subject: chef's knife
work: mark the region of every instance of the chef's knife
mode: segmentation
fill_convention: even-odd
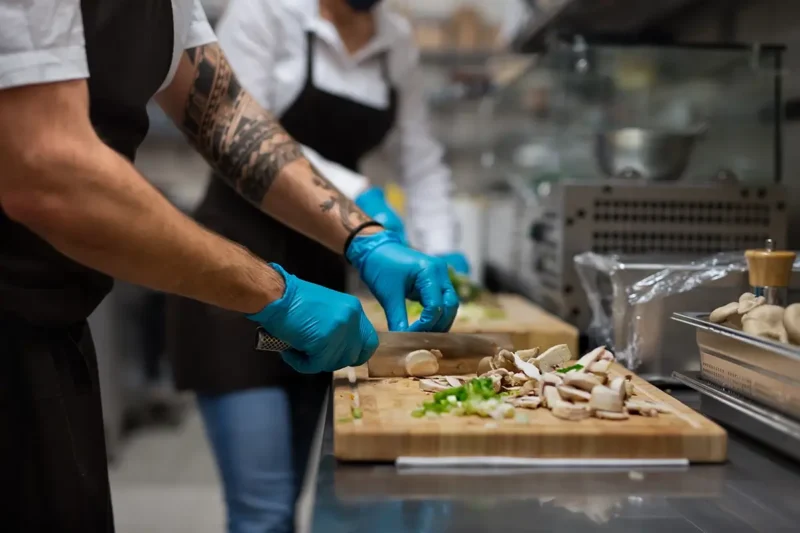
[[[502,348],[511,349],[512,345],[509,334],[490,334],[437,333],[383,332],[378,332],[379,348],[369,362],[369,372],[371,377],[408,376],[405,366],[405,359],[408,354],[416,350],[438,350],[442,355],[439,364],[439,374],[446,375],[450,374],[454,375],[475,373],[481,358],[494,355]],[[291,348],[289,344],[269,335],[263,328],[259,328],[256,349],[260,351],[280,352]]]

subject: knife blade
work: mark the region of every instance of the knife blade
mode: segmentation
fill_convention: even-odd
[[[370,376],[375,377],[401,377],[409,375],[405,366],[405,358],[411,352],[417,350],[438,350],[442,355],[439,364],[439,374],[462,374],[475,373],[481,358],[495,355],[501,348],[512,349],[510,335],[506,334],[427,333],[397,332],[378,332],[379,347],[368,363]],[[257,351],[278,352],[291,349],[290,345],[270,335],[262,328],[258,328],[258,336],[256,347]]]

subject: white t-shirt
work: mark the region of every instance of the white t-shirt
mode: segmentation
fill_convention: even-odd
[[[91,74],[87,62],[80,0],[18,0],[0,4],[0,89],[36,84],[88,78]],[[167,85],[175,73],[181,53],[186,49],[214,42],[215,35],[207,20],[199,0],[172,0],[174,31],[174,44],[171,68],[161,88]]]
[[[383,148],[396,167],[398,180],[405,190],[408,210],[407,230],[414,245],[431,254],[452,252],[455,244],[454,219],[451,198],[451,171],[444,161],[444,149],[431,132],[427,103],[419,66],[419,54],[408,22],[381,4],[376,7],[376,34],[366,46],[352,55],[348,52],[335,27],[319,14],[319,0],[231,0],[217,28],[220,43],[240,82],[261,105],[281,116],[296,99],[306,82],[307,60],[307,31],[313,32],[316,38],[313,71],[314,87],[380,109],[386,109],[389,104],[389,95],[381,68],[381,57],[388,52],[388,75],[398,92],[399,106],[396,124]],[[304,147],[307,158],[345,194],[353,199],[370,185],[366,178],[328,160],[309,148]]]

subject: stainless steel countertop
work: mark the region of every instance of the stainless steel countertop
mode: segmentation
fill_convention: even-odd
[[[583,469],[552,471],[539,470],[440,474],[400,473],[391,465],[358,465],[339,463],[332,456],[332,425],[329,411],[316,489],[312,531],[316,533],[358,533],[523,532],[534,531],[587,533],[596,531],[689,532],[772,532],[800,530],[800,466],[743,436],[729,432],[729,462],[723,465],[698,465],[683,469],[594,471]],[[675,395],[693,408],[699,409],[699,394],[679,390]]]

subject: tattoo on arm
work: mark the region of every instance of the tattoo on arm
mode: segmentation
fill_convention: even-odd
[[[256,103],[240,85],[219,46],[212,44],[187,50],[187,55],[194,67],[195,77],[186,105],[183,129],[189,139],[214,167],[245,199],[259,206],[275,180],[286,165],[304,158],[300,146],[281,126],[275,117]],[[340,220],[346,231],[352,231],[360,224],[369,220],[354,204],[309,164],[314,186],[323,189],[329,198],[320,204],[322,213],[338,210]]]
[[[317,169],[312,165],[314,176],[313,182],[315,186],[323,189],[329,194],[329,198],[320,205],[322,212],[326,213],[336,209],[338,210],[341,222],[344,228],[349,232],[354,231],[357,226],[370,220],[354,203],[320,175]]]
[[[273,115],[263,110],[239,84],[231,68],[218,45],[208,45],[188,50],[188,56],[195,67],[195,79],[188,98],[183,128],[190,140],[209,161],[212,166],[221,174],[248,200],[258,205],[284,166],[303,157],[300,147],[283,129]]]

